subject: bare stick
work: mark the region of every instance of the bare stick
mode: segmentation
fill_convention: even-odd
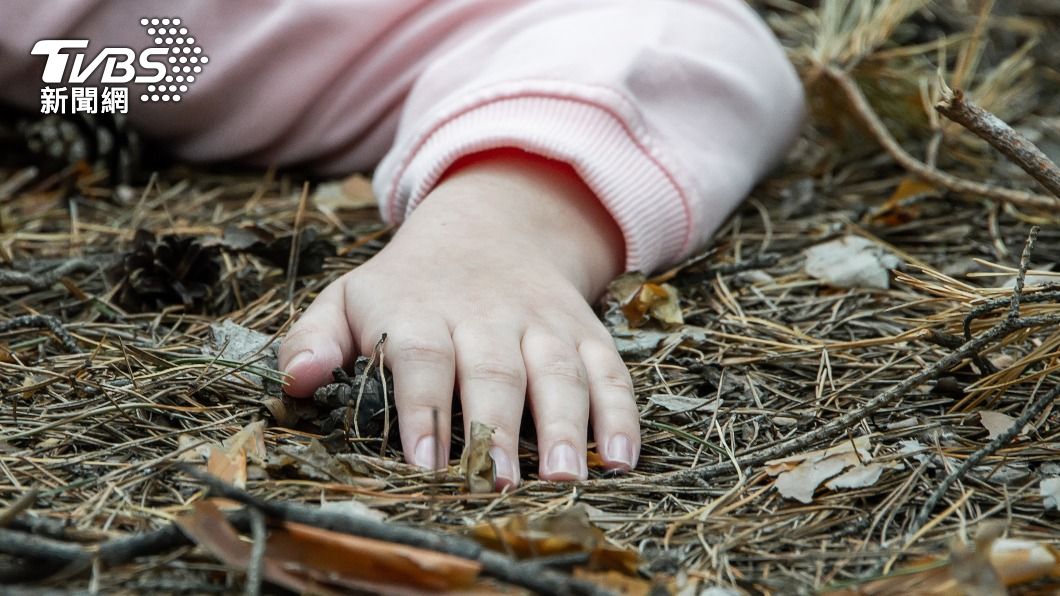
[[[81,353],[77,343],[65,329],[59,319],[50,315],[24,315],[0,322],[0,333],[5,333],[15,329],[26,328],[47,329],[60,340],[63,348],[72,353]]]
[[[1020,304],[1025,284],[1025,280],[1029,264],[1030,256],[1035,246],[1040,229],[1039,226],[1032,226],[1029,232],[1019,263],[1017,276],[1015,280],[1014,288],[1007,317],[1009,319],[1015,319],[1019,317]]]
[[[1031,420],[1042,412],[1060,396],[1060,384],[1052,389],[1038,396],[1024,412],[1015,420],[1011,426],[969,457],[957,468],[941,482],[924,503],[917,516],[910,531],[912,535],[927,522],[933,510],[951,486],[961,478],[972,468],[1010,442]]]
[[[75,273],[95,271],[107,263],[98,259],[83,258],[68,261],[50,270],[43,272],[28,272],[9,270],[0,270],[0,286],[6,287],[11,286],[25,286],[32,290],[40,290],[48,288],[62,277]]]
[[[1060,169],[1036,146],[1002,120],[965,97],[963,90],[957,89],[950,92],[944,88],[942,98],[934,107],[937,111],[953,121],[958,123],[989,143],[1040,183],[1053,195],[1060,198]]]
[[[937,170],[918,160],[903,149],[890,133],[873,110],[856,84],[847,73],[833,67],[825,67],[824,71],[836,84],[848,99],[857,114],[874,138],[893,159],[912,174],[930,183],[961,195],[969,195],[985,197],[1010,203],[1014,205],[1042,210],[1047,209],[1054,209],[1060,206],[1060,200],[1054,197],[999,187],[971,181]]]
[[[252,538],[252,546],[249,563],[247,568],[245,592],[246,596],[260,596],[262,592],[262,581],[264,570],[264,560],[266,548],[266,537],[265,518],[260,510],[252,509],[250,513],[250,522]]]

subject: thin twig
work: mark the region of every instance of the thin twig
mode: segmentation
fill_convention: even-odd
[[[309,184],[307,181],[303,186],[302,192],[299,199],[298,206],[295,216],[294,227],[291,242],[291,251],[289,255],[287,273],[288,278],[287,283],[287,296],[288,302],[293,310],[295,302],[294,296],[297,280],[298,266],[300,259],[301,237],[304,215],[306,208],[309,191]]]
[[[32,291],[47,289],[61,278],[74,273],[96,271],[107,263],[97,258],[80,258],[65,262],[50,270],[43,272],[27,272],[11,270],[0,270],[0,287],[25,286]]]
[[[1060,200],[1054,197],[994,186],[968,180],[937,170],[918,160],[903,149],[889,132],[849,74],[830,65],[822,70],[834,81],[850,102],[855,112],[875,139],[892,158],[912,174],[930,183],[960,195],[980,196],[1010,203],[1014,205],[1042,210],[1047,209],[1056,209],[1060,204]]]
[[[1036,244],[1039,231],[1039,226],[1032,226],[1029,232],[1020,260],[1018,270],[1010,303],[1009,311],[1007,315],[1008,319],[1015,319],[1019,317],[1020,305],[1025,283],[1030,257]]]
[[[81,353],[77,343],[64,327],[61,321],[53,315],[24,315],[0,322],[0,334],[17,329],[26,328],[47,329],[59,340],[63,348],[69,352]]]
[[[245,592],[246,596],[260,596],[262,589],[266,543],[266,537],[265,518],[261,511],[256,509],[250,509],[250,522],[252,541],[252,547],[246,573],[246,579]]]
[[[1060,198],[1060,169],[1040,149],[998,117],[966,98],[962,89],[956,89],[950,92],[944,87],[941,100],[934,106],[936,110],[951,120],[960,124],[987,142],[1011,160],[1041,184],[1056,197]]]

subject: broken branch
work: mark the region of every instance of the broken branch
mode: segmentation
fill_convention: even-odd
[[[1060,198],[1060,169],[1036,146],[1002,120],[965,97],[963,90],[957,88],[951,92],[944,88],[942,98],[934,107],[936,111],[964,127],[989,143],[1040,183],[1053,195]]]

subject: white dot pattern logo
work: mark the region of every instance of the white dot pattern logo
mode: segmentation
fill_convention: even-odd
[[[207,64],[209,60],[197,42],[196,38],[189,35],[189,30],[182,22],[180,18],[147,17],[139,19],[140,25],[144,27],[147,35],[153,39],[154,45],[165,48],[169,54],[167,59],[168,69],[163,81],[146,87],[146,93],[140,95],[141,101],[178,102],[189,89],[188,85],[194,83],[196,77],[189,73],[200,74],[203,70],[201,65]]]

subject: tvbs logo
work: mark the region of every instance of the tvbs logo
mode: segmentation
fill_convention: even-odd
[[[103,48],[87,66],[84,65],[86,55],[82,53],[73,54],[73,65],[67,78],[67,67],[70,56],[64,50],[88,48],[89,40],[49,39],[36,42],[31,52],[34,55],[46,55],[47,59],[42,77],[43,83],[83,83],[102,66],[103,68],[100,80],[101,84],[144,83],[155,83],[163,80],[166,72],[165,58],[170,51],[166,48],[149,48],[144,50],[137,56],[131,48],[111,47]],[[136,62],[143,68],[154,72],[148,75],[138,74],[135,66]]]
[[[155,44],[137,53],[128,47],[104,47],[93,55],[89,53],[90,39],[48,39],[37,41],[30,54],[46,57],[42,76],[41,113],[128,113],[128,84],[146,85],[139,98],[143,102],[179,102],[209,60],[179,18],[142,18],[140,24]],[[100,86],[84,86],[86,82],[97,73]]]

